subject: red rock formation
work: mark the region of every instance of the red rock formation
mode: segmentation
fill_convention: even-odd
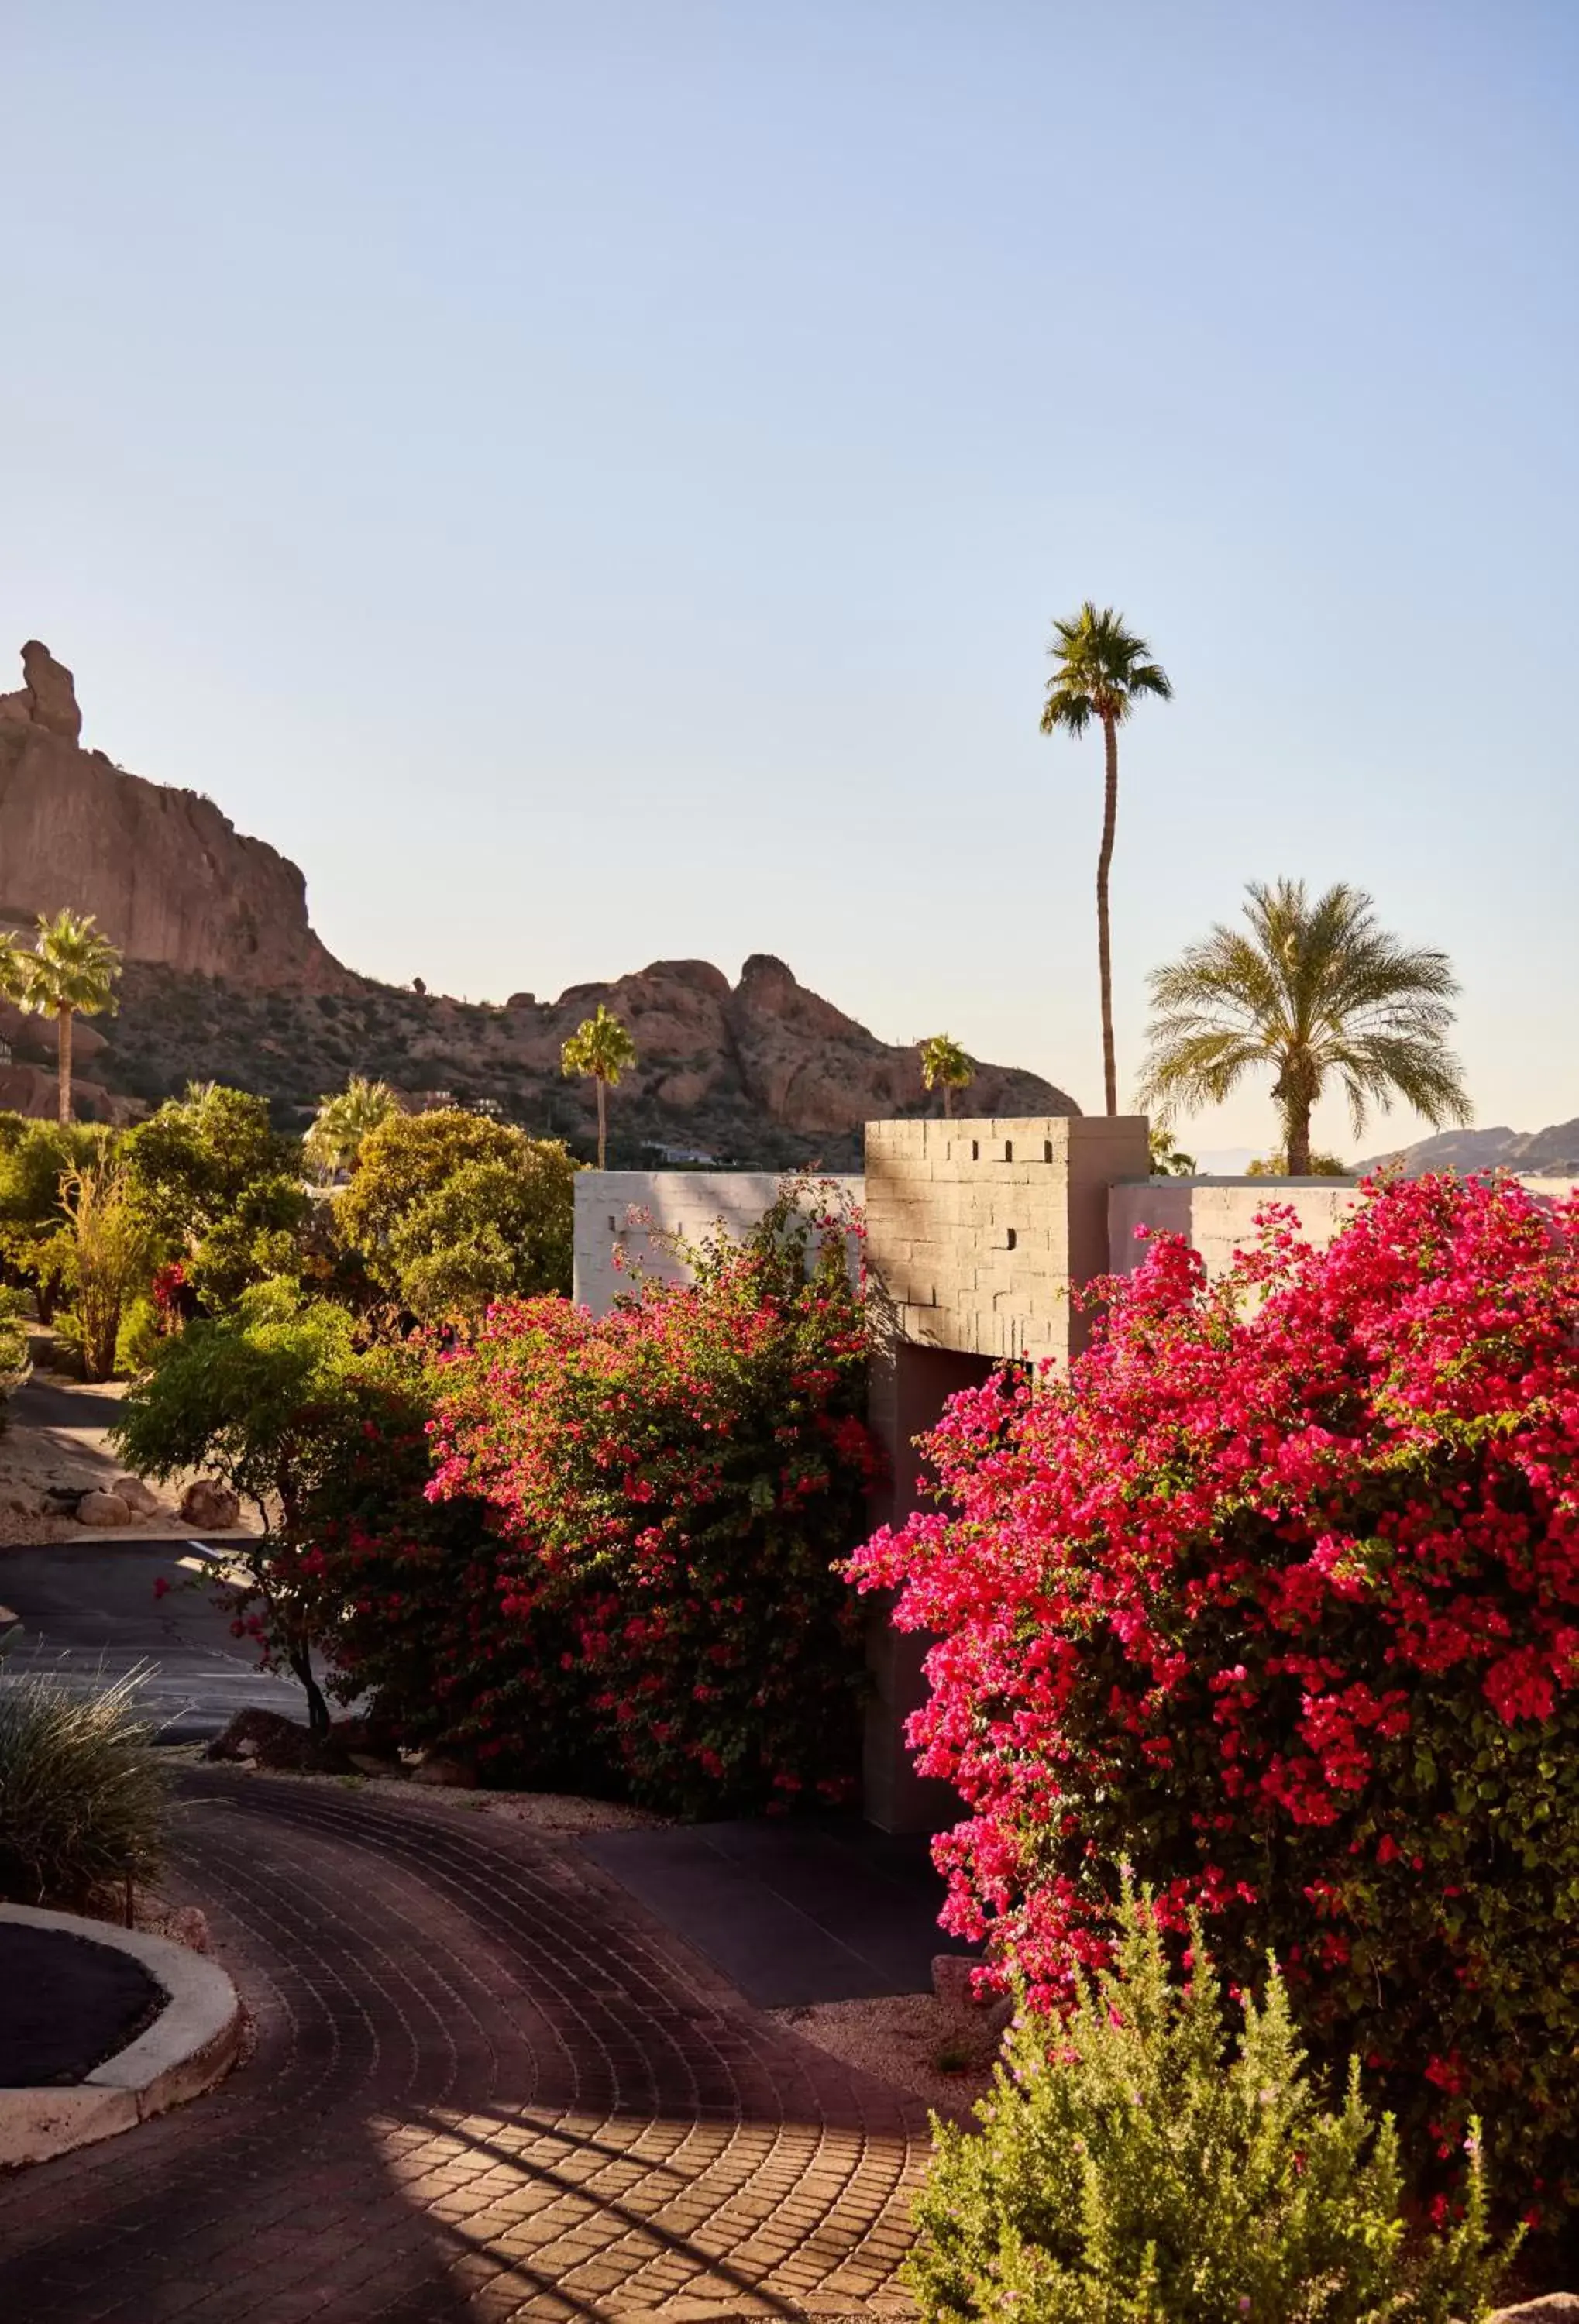
[[[218,975],[245,987],[329,992],[355,991],[360,981],[334,959],[309,927],[303,874],[264,842],[243,836],[210,800],[121,771],[102,752],[81,751],[74,738],[80,724],[69,673],[35,642],[23,650],[26,686],[0,698],[0,920],[23,924],[64,907],[92,914],[129,959],[162,963],[180,971]]]

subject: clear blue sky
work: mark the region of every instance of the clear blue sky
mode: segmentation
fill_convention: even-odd
[[[1037,734],[1048,620],[1088,595],[1121,604],[1170,669],[1177,702],[1140,713],[1126,736],[1114,897],[1122,1075],[1138,1063],[1147,970],[1276,873],[1363,882],[1400,934],[1450,948],[1465,986],[1460,1038],[1482,1121],[1530,1127],[1578,1113],[1575,739],[1579,14],[1565,0],[1070,6],[886,0],[563,4],[16,0],[5,14],[2,653],[35,632],[77,669],[91,741],[141,772],[203,789],[303,864],[319,930],[357,968],[491,998],[621,973],[659,956],[780,953],[804,979],[893,1039],[947,1028],[978,1054],[1031,1065],[1099,1103],[1092,901],[1100,750]],[[1264,1090],[1192,1129],[1205,1147],[1268,1140]],[[1317,1125],[1353,1154],[1340,1113]]]

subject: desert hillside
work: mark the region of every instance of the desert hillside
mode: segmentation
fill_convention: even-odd
[[[560,1044],[602,1000],[630,1026],[641,1060],[611,1101],[611,1158],[633,1164],[663,1149],[765,1167],[854,1164],[863,1120],[937,1109],[923,1091],[916,1050],[885,1043],[800,982],[780,959],[753,954],[735,982],[706,961],[662,961],[613,982],[576,985],[550,1001],[521,992],[501,1006],[472,1003],[362,978],[332,956],[310,927],[303,873],[263,842],[239,834],[212,800],[125,772],[100,751],[85,751],[72,673],[35,640],[23,649],[23,687],[0,697],[0,924],[21,925],[62,906],[93,914],[126,956],[120,1014],[78,1028],[79,1107],[101,1116],[164,1097],[193,1079],[223,1081],[267,1094],[287,1123],[355,1072],[386,1080],[418,1101],[443,1091],[464,1102],[489,1101],[524,1127],[586,1142],[594,1119],[590,1085],[567,1084],[559,1070]],[[0,1030],[13,1038],[16,1062],[0,1075],[0,1102],[42,1113],[52,1109],[48,1029],[9,1015]],[[965,1102],[973,1112],[1075,1113],[1075,1101],[1031,1073],[983,1064]]]

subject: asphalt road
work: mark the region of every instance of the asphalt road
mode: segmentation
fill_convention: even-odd
[[[191,1540],[138,1541],[0,1547],[0,1602],[23,1618],[0,1665],[0,1688],[17,1674],[47,1671],[85,1689],[120,1676],[140,1663],[150,1666],[143,1701],[164,1743],[206,1739],[220,1731],[238,1710],[257,1704],[304,1720],[305,1698],[295,1680],[260,1673],[249,1646],[231,1637],[227,1617],[213,1606],[200,1578],[178,1561],[200,1557],[203,1545]],[[172,1585],[168,1594],[156,1598],[154,1583],[161,1575]]]

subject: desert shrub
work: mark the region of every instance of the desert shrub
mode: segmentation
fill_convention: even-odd
[[[1492,2273],[1478,2132],[1471,2128],[1460,2214],[1434,2231],[1409,2230],[1395,2126],[1365,2105],[1357,2061],[1351,2065],[1342,2106],[1329,2112],[1307,2074],[1281,1978],[1272,1971],[1262,2003],[1240,1996],[1233,2040],[1226,2034],[1221,1986],[1196,1926],[1188,1980],[1172,1981],[1154,1916],[1127,1891],[1113,1966],[1076,1976],[1072,2008],[1060,2019],[1025,2010],[1015,2019],[974,2132],[939,2126],[933,2165],[917,2207],[918,2241],[904,2271],[927,2324],[1282,2324],[1477,2323],[1487,2313]]]
[[[932,1632],[930,1701],[912,1723],[923,1770],[955,1784],[969,1814],[940,1845],[955,1930],[991,1936],[1045,2003],[1067,1996],[1081,1961],[1100,1957],[1112,1897],[1102,1867],[1128,1858],[1176,1928],[1198,1907],[1228,1973],[1249,1986],[1275,1950],[1307,2036],[1324,2059],[1359,2054],[1404,2124],[1451,2153],[1473,2108],[1486,2122],[1501,2182],[1555,2209],[1579,2190],[1579,1210],[1547,1210],[1516,1185],[1431,1178],[1378,1185],[1324,1253],[1298,1242],[1289,1213],[1268,1212],[1259,1244],[1210,1288],[1196,1254],[1160,1237],[1067,1378],[1003,1376],[956,1399],[929,1443],[946,1504],[871,1544],[856,1563],[865,1584],[898,1584],[900,1625]]]
[[[675,1812],[743,1811],[846,1796],[855,1765],[861,1655],[857,1609],[832,1567],[860,1534],[873,1455],[863,1421],[867,1339],[862,1296],[847,1277],[843,1229],[813,1230],[787,1198],[744,1247],[720,1242],[698,1255],[697,1280],[685,1286],[649,1284],[602,1320],[556,1298],[501,1306],[439,1366],[433,1493],[440,1508],[460,1497],[461,1541],[382,1539],[362,1513],[320,1529],[326,1587],[341,1610],[330,1629],[350,1683],[368,1685],[394,1722],[468,1747],[494,1775],[545,1780],[568,1767]],[[476,1504],[489,1504],[492,1535],[478,1536]]]
[[[165,1789],[161,1771],[148,1748],[152,1734],[137,1706],[143,1674],[138,1669],[114,1683],[86,1692],[46,1673],[12,1671],[0,1687],[0,1895],[10,1902],[71,1907],[115,1884],[148,1877],[157,1868],[162,1851]]]
[[[133,1377],[147,1370],[168,1345],[168,1335],[160,1307],[150,1295],[139,1294],[127,1304],[121,1316],[115,1346],[115,1370],[118,1376]]]
[[[152,1254],[152,1236],[133,1198],[125,1165],[107,1152],[66,1178],[61,1200],[73,1245],[71,1330],[61,1333],[78,1349],[84,1378],[90,1382],[106,1379],[114,1372],[123,1311],[149,1277]]]

